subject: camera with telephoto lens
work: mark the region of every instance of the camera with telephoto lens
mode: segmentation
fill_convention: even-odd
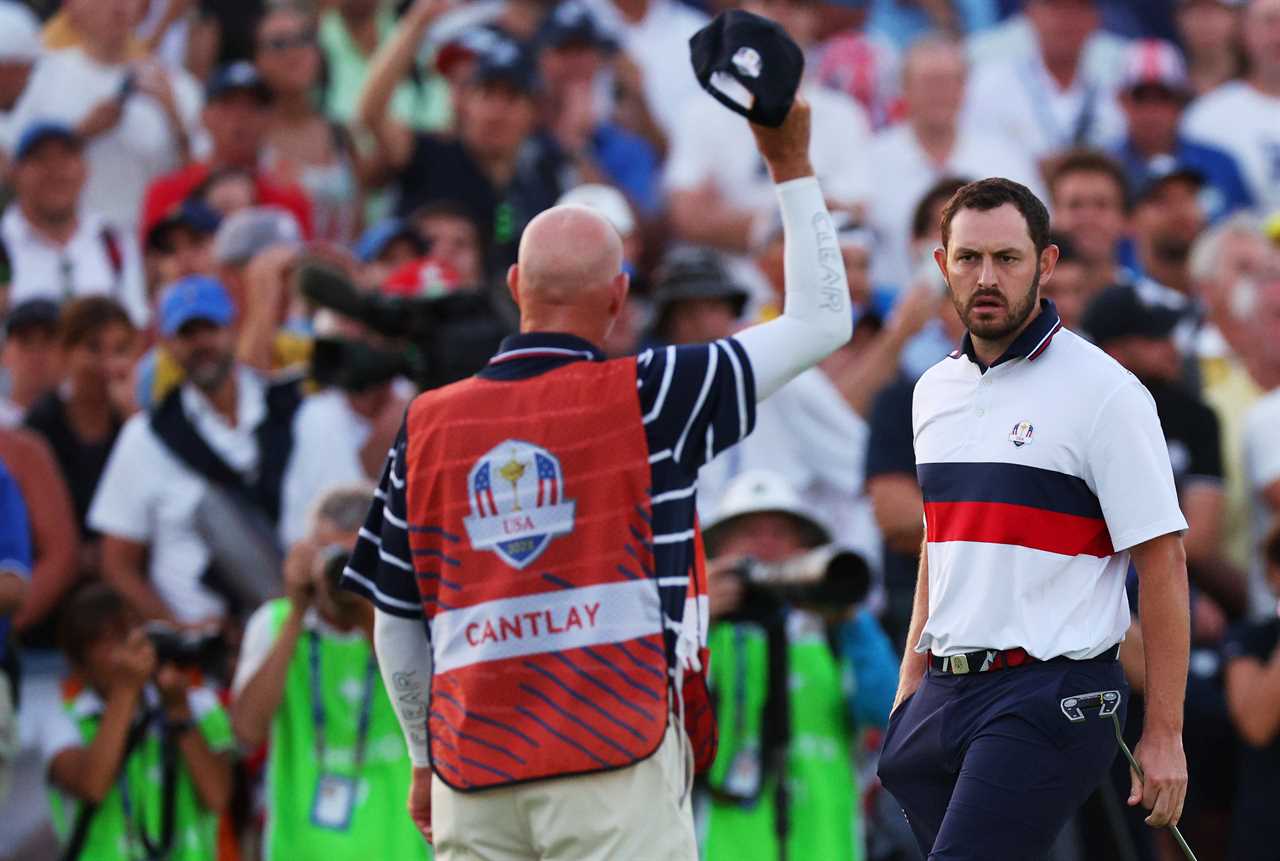
[[[772,613],[780,606],[794,606],[817,611],[842,611],[861,603],[867,596],[870,585],[870,571],[865,561],[859,554],[829,543],[782,562],[769,564],[747,557],[731,571],[743,584],[743,599],[736,617],[755,617],[762,613]]]
[[[398,297],[358,288],[343,272],[322,263],[306,262],[298,272],[301,295],[313,303],[360,322],[373,331],[399,342],[396,348],[382,349],[356,341],[338,338],[316,339],[310,373],[317,383],[357,392],[405,376],[423,391],[464,379],[478,372],[498,350],[502,339],[518,330],[518,321],[514,309],[491,289],[460,290],[433,297]]]
[[[161,621],[150,621],[143,628],[155,650],[158,664],[173,664],[179,667],[199,670],[208,675],[219,676],[225,671],[230,647],[220,630],[200,631],[182,629]]]

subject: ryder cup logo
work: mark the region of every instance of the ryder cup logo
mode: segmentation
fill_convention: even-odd
[[[524,441],[508,440],[491,449],[476,462],[468,477],[471,514],[463,520],[472,546],[478,550],[491,550],[512,567],[522,569],[539,557],[554,537],[572,532],[574,524],[575,501],[564,499],[564,478],[559,460],[545,449]]]
[[[1009,435],[1009,440],[1017,447],[1021,447],[1031,442],[1033,433],[1033,425],[1028,421],[1023,420],[1015,425]]]

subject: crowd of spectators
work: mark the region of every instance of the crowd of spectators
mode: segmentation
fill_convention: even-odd
[[[525,224],[558,201],[597,208],[621,234],[633,290],[604,348],[610,355],[719,338],[778,312],[783,288],[782,232],[772,185],[742,119],[702,94],[688,61],[688,38],[729,0],[0,0],[0,859],[196,859],[430,857],[404,810],[410,763],[371,654],[369,610],[335,585],[414,392],[475,373],[517,321],[503,282]],[[1280,0],[743,0],[742,7],[779,22],[807,55],[801,91],[812,107],[812,160],[836,223],[856,319],[850,343],[759,406],[755,434],[705,467],[696,494],[709,557],[714,692],[721,721],[721,754],[697,791],[703,858],[916,859],[897,806],[875,782],[874,761],[905,641],[923,526],[910,423],[914,380],[955,348],[963,331],[932,257],[942,206],[963,182],[997,174],[1025,183],[1049,205],[1061,263],[1043,290],[1064,320],[1140,378],[1156,399],[1186,520],[1193,642],[1185,737],[1192,782],[1182,826],[1202,859],[1280,859],[1273,807],[1280,790]],[[1170,859],[1178,850],[1123,805],[1128,775],[1123,761],[1061,836],[1054,858]],[[781,599],[756,580],[831,543],[858,554],[870,587],[855,604]],[[1135,694],[1142,695],[1142,635],[1135,619],[1121,656]]]

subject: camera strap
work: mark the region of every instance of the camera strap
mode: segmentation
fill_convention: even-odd
[[[152,711],[143,722],[141,736],[145,736],[147,730],[154,721],[161,720],[162,727],[161,759],[161,828],[158,842],[153,843],[147,833],[144,815],[135,816],[134,803],[128,783],[127,770],[123,769],[117,780],[117,785],[120,793],[125,824],[131,839],[135,838],[143,845],[148,861],[163,861],[171,852],[175,836],[177,792],[178,751],[176,742],[158,711]]]
[[[94,818],[100,806],[95,804],[81,803],[69,838],[61,856],[61,861],[76,861],[82,851]],[[155,718],[155,712],[148,712],[130,729],[121,758],[120,771],[124,773],[129,758],[147,733],[152,722]]]
[[[326,739],[326,715],[322,684],[321,655],[321,637],[312,629],[309,634],[309,659],[316,763],[321,775],[326,773],[325,761],[327,744]],[[357,733],[353,763],[353,773],[359,774],[365,760],[374,694],[374,686],[378,672],[376,657],[371,653],[366,664],[360,711],[357,720]]]

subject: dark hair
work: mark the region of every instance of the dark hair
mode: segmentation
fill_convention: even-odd
[[[1085,173],[1102,174],[1112,181],[1118,192],[1123,206],[1127,211],[1130,206],[1130,193],[1128,177],[1123,167],[1113,159],[1101,151],[1089,149],[1074,149],[1065,153],[1055,161],[1049,172],[1049,189],[1051,199],[1057,199],[1057,187],[1063,178],[1072,174]]]
[[[109,634],[126,631],[133,620],[131,612],[125,602],[114,590],[102,583],[92,583],[76,591],[63,607],[58,627],[58,642],[61,649],[73,663],[82,664],[90,648]]]
[[[951,223],[956,214],[963,209],[989,211],[1010,203],[1019,210],[1025,221],[1037,254],[1041,253],[1049,245],[1049,214],[1043,203],[1026,186],[1004,178],[994,177],[970,183],[961,188],[953,195],[944,208],[941,221],[941,241],[944,248],[948,247]]]
[[[1050,244],[1057,246],[1059,250],[1058,263],[1068,263],[1081,261],[1078,249],[1072,240],[1065,234],[1057,232],[1052,232],[1049,237]]]
[[[947,201],[958,191],[967,184],[969,180],[957,177],[944,177],[933,184],[921,197],[915,207],[912,218],[911,236],[913,240],[920,239],[933,235],[939,225],[932,223],[932,213],[937,206]]]
[[[101,295],[92,295],[69,301],[61,310],[58,326],[58,338],[60,344],[65,350],[82,344],[112,324],[124,325],[131,333],[135,331],[135,326],[125,310],[118,302],[109,297]]]

